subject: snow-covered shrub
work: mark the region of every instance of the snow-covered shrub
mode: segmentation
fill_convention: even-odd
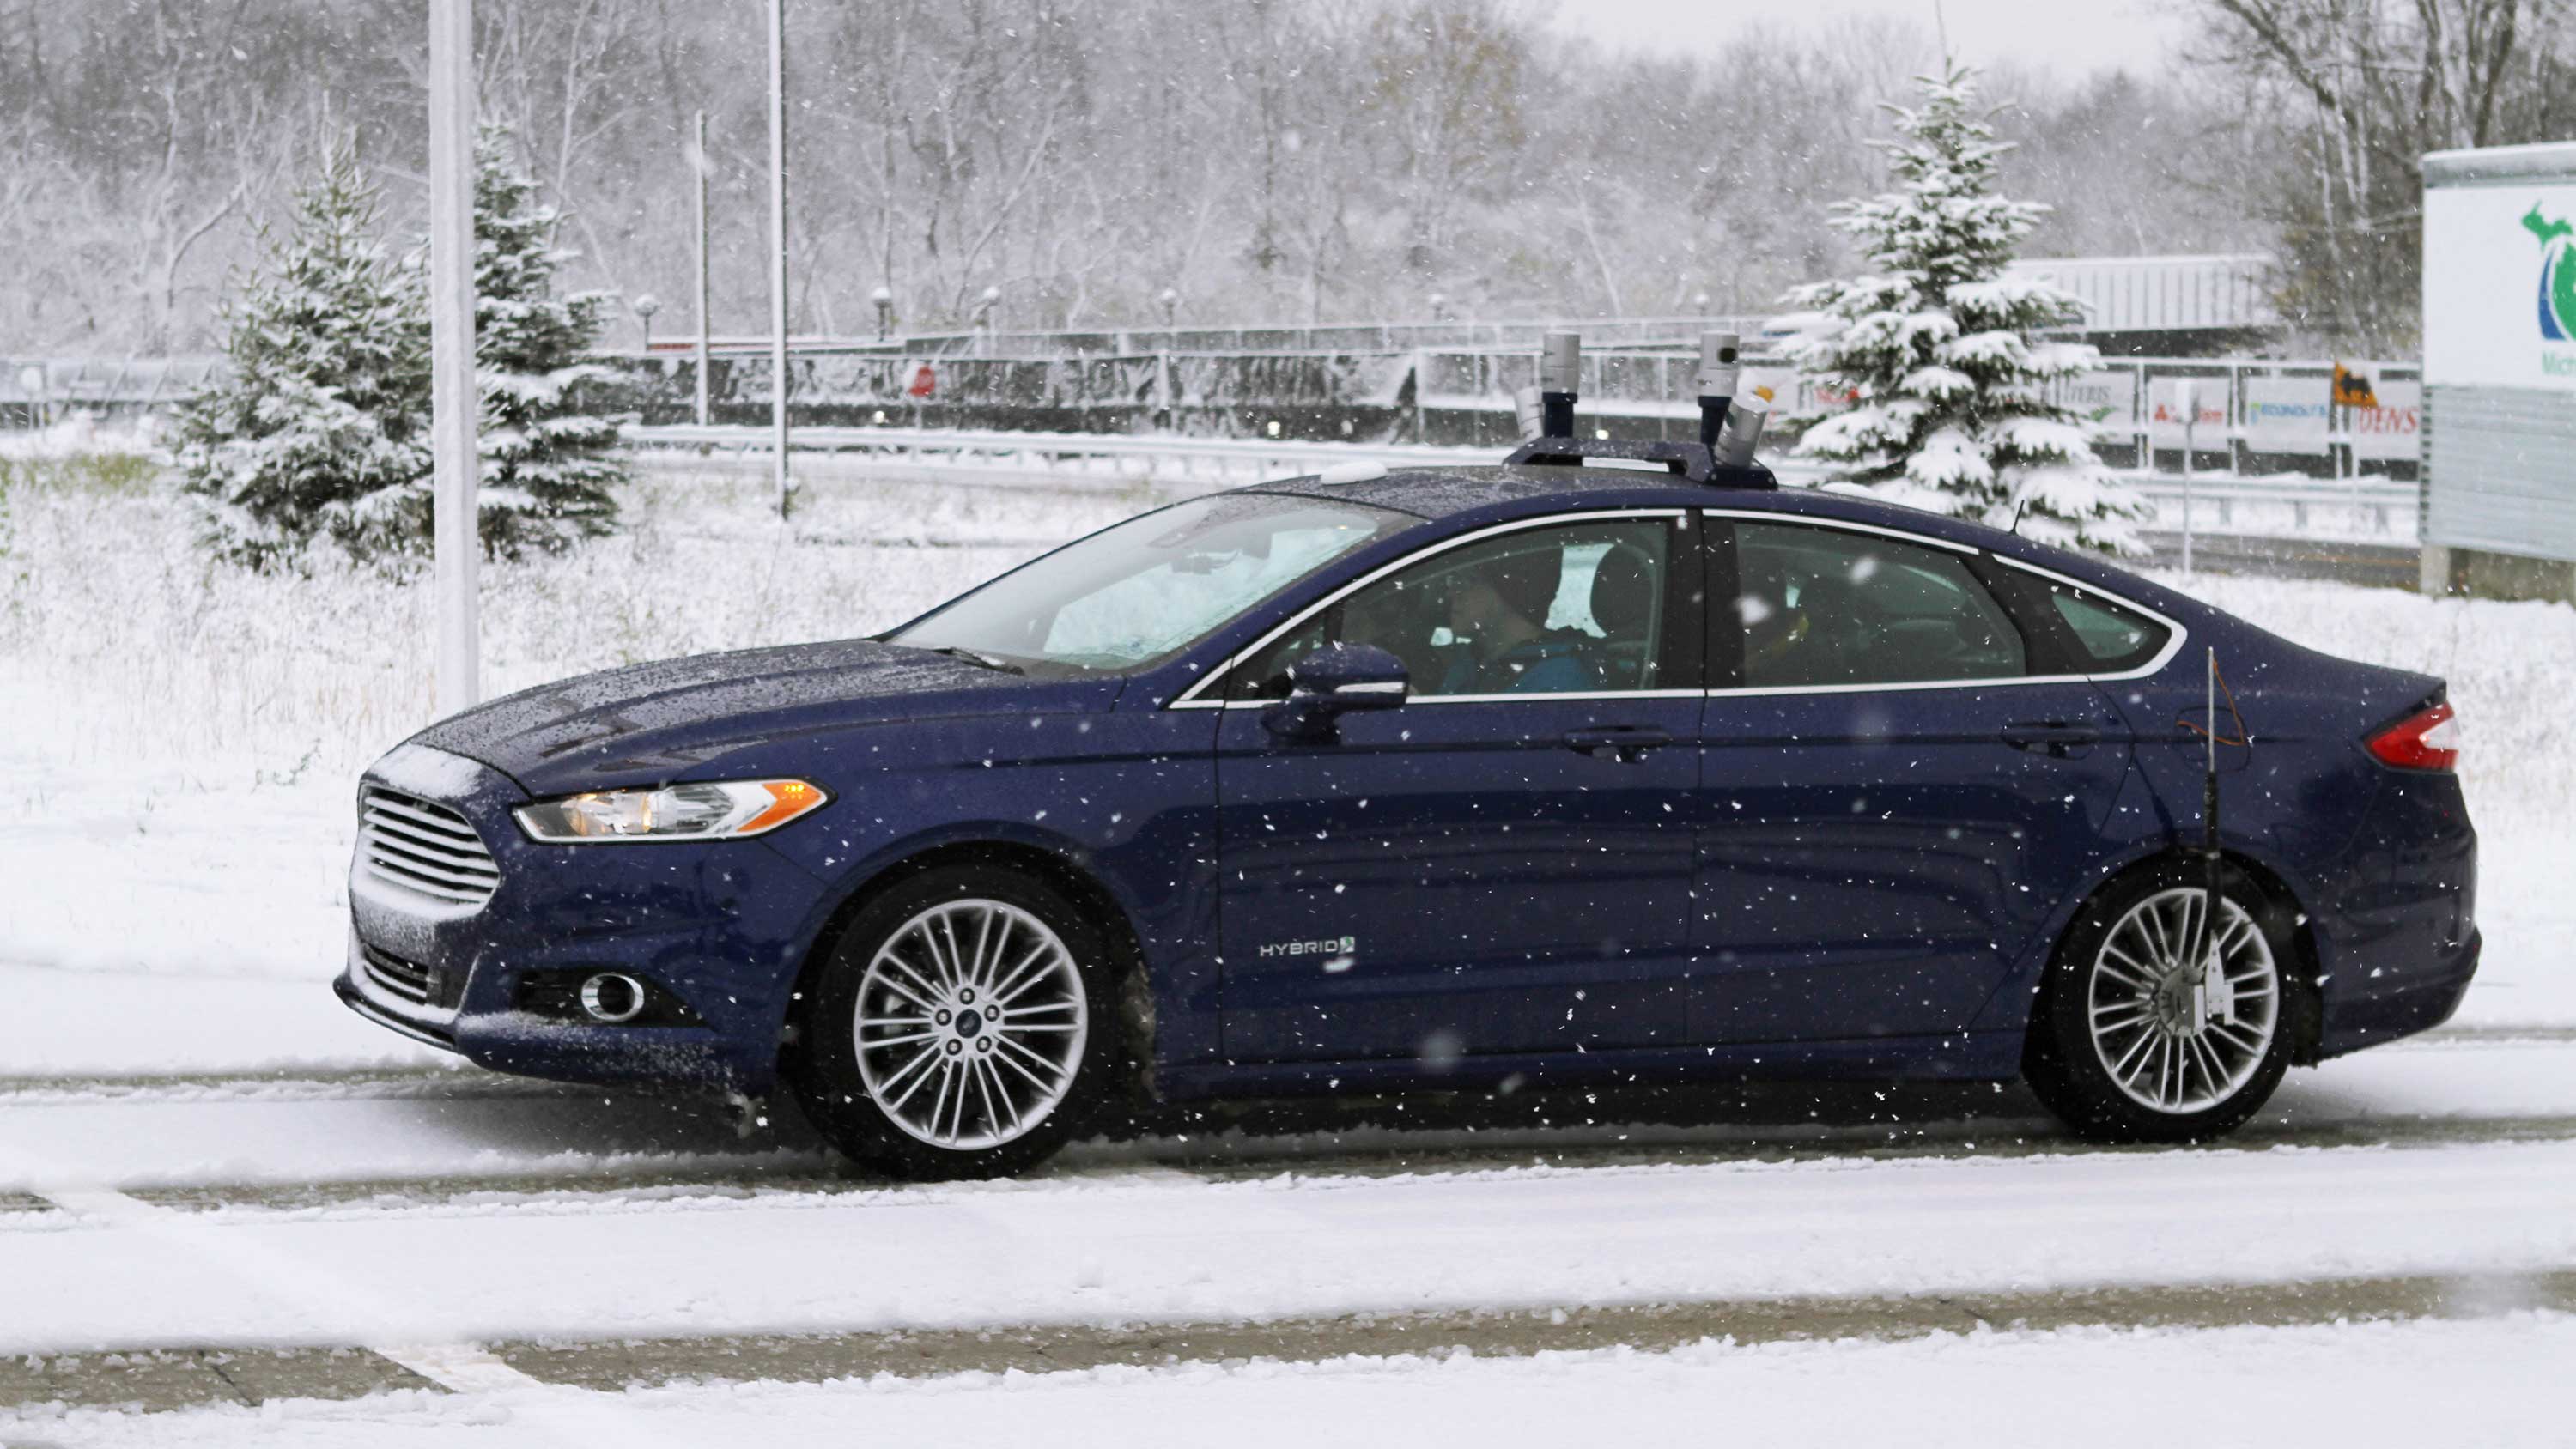
[[[229,559],[264,568],[296,554],[324,534],[363,554],[401,545],[415,534],[428,466],[429,372],[425,297],[413,262],[393,257],[376,237],[377,193],[348,142],[327,151],[319,175],[296,195],[294,229],[282,238],[263,231],[261,263],[226,305],[228,373],[178,414],[175,454],[185,489],[203,500],[210,543]]]
[[[608,293],[554,295],[555,274],[575,254],[555,248],[559,213],[538,200],[535,182],[515,161],[507,130],[487,125],[478,136],[475,200],[478,389],[480,394],[480,529],[487,549],[509,556],[534,548],[557,551],[577,537],[606,532],[616,519],[610,488],[625,476],[611,452],[618,440],[618,422],[585,411],[586,391],[616,373],[584,359],[597,338]]]
[[[1810,427],[1797,447],[1802,455],[1839,465],[1833,480],[1912,506],[2004,525],[2051,543],[2132,555],[2145,552],[2134,526],[2149,513],[2144,501],[2116,482],[2091,451],[2080,416],[2050,399],[2051,385],[2096,364],[2092,346],[2042,340],[2037,333],[2072,321],[2078,305],[2073,296],[2036,281],[2002,274],[2047,207],[1993,194],[1997,159],[2009,148],[1974,111],[1975,71],[1947,62],[1941,75],[1918,77],[1926,97],[1920,109],[1890,106],[1901,140],[1884,143],[1899,190],[1836,205],[1834,225],[1862,240],[1873,273],[1798,287],[1788,300],[1805,311],[1779,321],[1797,334],[1788,350],[1802,371],[1851,390],[1855,405]]]

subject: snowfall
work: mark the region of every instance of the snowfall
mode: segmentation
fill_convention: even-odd
[[[1543,1118],[1308,1116],[1272,1126],[1190,1122],[1077,1148],[1024,1182],[906,1188],[844,1174],[792,1120],[740,1134],[715,1103],[512,1082],[366,1025],[336,1003],[355,773],[431,716],[429,590],[344,565],[260,578],[206,563],[187,508],[158,482],[78,467],[96,439],[18,438],[0,517],[0,1379],[0,1444],[717,1444],[809,1436],[913,1442],[1552,1444],[1629,1434],[1948,1444],[2035,1433],[2090,1443],[2576,1443],[2576,782],[2576,610],[2237,576],[2165,580],[2309,646],[2445,676],[2470,737],[2461,772],[2480,831],[2485,965],[2458,1018],[2435,1035],[2298,1072],[2240,1138],[2186,1151],[2097,1151],[2064,1139],[2017,1087],[1663,1117],[1612,1101]],[[693,460],[643,468],[624,497],[630,528],[560,558],[484,570],[484,686],[493,693],[646,657],[873,632],[1051,545],[1177,494],[1169,481],[817,462],[783,534],[762,469]],[[390,1375],[348,1392],[142,1391],[123,1405],[98,1382],[329,1349]],[[644,1344],[655,1371],[548,1373],[553,1350]],[[767,1373],[749,1344],[848,1344],[839,1370]]]

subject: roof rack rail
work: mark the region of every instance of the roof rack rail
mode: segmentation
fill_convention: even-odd
[[[1742,489],[1777,489],[1777,479],[1753,457],[1768,411],[1767,395],[1739,401],[1733,397],[1740,377],[1738,336],[1728,331],[1703,334],[1698,382],[1701,424],[1698,443],[1600,438],[1588,442],[1575,437],[1574,409],[1580,366],[1580,336],[1559,331],[1544,336],[1539,361],[1539,385],[1515,399],[1526,441],[1504,460],[1507,465],[1581,466],[1588,458],[1655,462],[1695,483]]]
[[[1776,490],[1777,478],[1762,464],[1731,465],[1718,463],[1710,449],[1702,444],[1648,440],[1604,439],[1584,440],[1571,437],[1540,437],[1527,440],[1504,460],[1507,465],[1580,466],[1593,459],[1657,462],[1690,482],[1718,487],[1760,490]]]

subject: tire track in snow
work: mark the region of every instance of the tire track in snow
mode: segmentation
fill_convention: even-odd
[[[355,1362],[323,1350],[211,1349],[196,1357],[256,1366],[270,1397],[348,1398],[417,1384],[411,1373],[456,1392],[567,1389],[611,1393],[678,1382],[816,1382],[887,1375],[915,1379],[970,1373],[1050,1373],[1247,1361],[1313,1362],[1346,1356],[1510,1357],[1619,1348],[1656,1353],[1711,1340],[1743,1346],[1794,1340],[1897,1341],[1946,1331],[2262,1327],[2576,1311],[2576,1270],[2538,1273],[2351,1277],[2268,1284],[2168,1285],[1877,1297],[1803,1297],[1654,1304],[1376,1313],[1231,1322],[991,1327],[848,1334],[746,1334],[582,1342],[498,1342],[482,1347],[379,1350]],[[105,1356],[95,1354],[0,1361],[0,1407],[54,1401],[100,1406],[141,1401],[156,1409],[255,1397],[231,1376],[173,1377],[170,1353]]]
[[[455,1393],[505,1394],[511,1421],[538,1430],[544,1441],[579,1449],[610,1443],[652,1449],[679,1448],[612,1395],[547,1384],[524,1373],[478,1345],[459,1341],[429,1344],[370,1343],[359,1346],[368,1354]],[[200,1221],[108,1188],[69,1185],[50,1187],[41,1194],[60,1209],[108,1228],[163,1242],[229,1274],[245,1293],[342,1315],[375,1299],[378,1285],[319,1270],[292,1255],[243,1240],[240,1235],[208,1232]],[[54,1182],[77,1182],[77,1176],[51,1164],[20,1164],[37,1168]],[[240,1397],[240,1386],[217,1369],[213,1375]],[[379,1309],[369,1316],[393,1320]]]

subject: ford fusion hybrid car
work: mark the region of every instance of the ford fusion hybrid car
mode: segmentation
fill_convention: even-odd
[[[2120,569],[1991,528],[1832,492],[1777,489],[1765,470],[1670,463],[1688,447],[1629,447],[1670,467],[1602,466],[1606,445],[1489,468],[1343,470],[1178,502],[1068,544],[883,635],[646,663],[548,684],[443,719],[364,773],[343,1000],[367,1018],[499,1070],[588,1083],[685,1083],[756,1098],[787,1090],[830,1142],[871,1167],[913,1178],[1016,1172],[1132,1100],[1767,1079],[2024,1080],[2078,1134],[2108,1140],[2198,1139],[2247,1121],[2288,1069],[2428,1028],[2454,1010],[2478,962],[2473,849],[2442,680],[2320,655]],[[2201,854],[2211,780],[2221,804],[2217,869]],[[2211,659],[2234,685],[2235,712],[2209,710]]]

